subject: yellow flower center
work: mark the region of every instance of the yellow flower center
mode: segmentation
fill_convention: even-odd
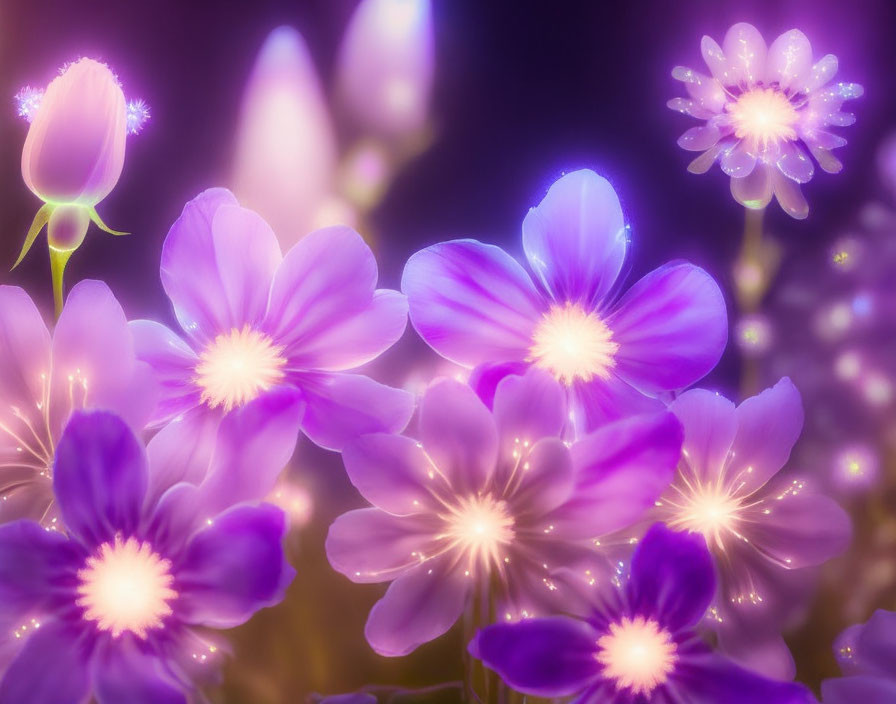
[[[610,370],[615,364],[614,356],[620,346],[613,341],[611,329],[597,316],[587,312],[578,304],[568,303],[564,305],[553,305],[535,329],[529,353],[536,366],[548,369],[558,380],[570,386],[577,378],[587,382],[594,377],[607,378]]]
[[[124,541],[117,535],[114,542],[101,545],[97,553],[87,559],[85,565],[78,573],[77,604],[85,609],[84,618],[96,622],[97,629],[110,631],[114,639],[125,631],[131,631],[140,638],[145,638],[148,630],[162,626],[162,620],[173,612],[168,602],[178,595],[172,588],[171,563],[154,552],[151,546],[132,537]]]
[[[201,401],[213,408],[222,406],[225,412],[255,399],[259,394],[280,382],[284,377],[285,358],[281,355],[282,347],[276,346],[268,336],[246,326],[217,336],[201,354],[195,370],[196,376],[194,380],[202,390]]]
[[[742,500],[723,488],[709,485],[691,484],[688,492],[681,492],[680,501],[663,501],[672,507],[674,513],[667,523],[671,528],[702,533],[710,547],[716,546],[720,551],[725,549],[725,536],[729,533],[737,535],[737,525],[742,507]]]
[[[634,694],[648,695],[657,687],[664,683],[675,667],[677,646],[669,632],[659,626],[655,621],[637,615],[634,619],[625,618],[610,625],[610,630],[598,640],[599,651],[595,658],[604,666],[603,677],[615,680],[617,689],[629,689]]]
[[[783,141],[791,141],[797,138],[795,126],[799,119],[798,113],[785,93],[775,88],[755,88],[741,94],[734,103],[729,103],[727,107],[731,117],[737,138],[748,140],[748,150],[753,152],[766,150],[770,145]]]

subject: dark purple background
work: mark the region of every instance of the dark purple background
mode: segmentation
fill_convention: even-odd
[[[814,250],[847,226],[864,200],[878,190],[873,151],[896,122],[896,91],[894,87],[896,4],[885,0],[827,0],[598,2],[436,0],[437,79],[434,111],[438,138],[430,150],[403,171],[371,220],[379,235],[382,285],[395,287],[407,255],[426,244],[454,236],[474,236],[518,251],[521,218],[562,171],[587,166],[607,176],[617,188],[633,231],[632,270],[637,276],[670,258],[685,257],[705,266],[729,289],[728,270],[739,245],[744,212],[729,196],[727,180],[717,169],[699,178],[684,170],[690,158],[674,141],[693,121],[666,109],[665,100],[684,91],[669,75],[676,63],[702,68],[698,41],[705,32],[719,40],[732,22],[752,21],[768,38],[796,26],[807,32],[818,55],[835,52],[841,60],[840,78],[865,84],[866,96],[854,104],[859,123],[843,131],[850,144],[839,153],[846,166],[838,177],[821,173],[805,189],[812,211],[808,220],[797,223],[772,206],[765,222],[794,261]],[[132,317],[171,317],[158,280],[158,256],[166,231],[186,201],[208,186],[226,184],[240,96],[256,53],[267,33],[279,24],[291,23],[304,33],[326,79],[331,75],[336,49],[355,0],[221,2],[32,0],[0,5],[0,95],[10,99],[0,117],[0,271],[6,272],[40,203],[22,184],[18,163],[27,125],[15,117],[11,98],[23,84],[45,85],[64,62],[85,54],[106,60],[120,75],[128,97],[143,97],[151,104],[154,118],[143,134],[130,140],[123,178],[99,209],[108,225],[134,233],[117,239],[94,230],[69,265],[68,282],[87,277],[106,279]],[[227,701],[292,701],[309,689],[346,690],[369,681],[421,684],[457,676],[458,634],[425,647],[409,659],[387,661],[372,655],[359,635],[366,614],[380,587],[351,585],[327,568],[321,547],[329,519],[341,510],[360,504],[340,471],[338,458],[306,447],[303,463],[311,464],[319,519],[301,538],[300,575],[286,605],[260,616],[241,631]],[[41,241],[18,271],[0,274],[0,281],[20,284],[49,306],[49,267]],[[828,643],[813,643],[804,670],[812,680],[832,666]],[[729,353],[709,383],[732,388],[738,372],[736,354]],[[417,349],[410,333],[402,344],[406,351]]]

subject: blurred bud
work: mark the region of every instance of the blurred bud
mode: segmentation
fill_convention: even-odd
[[[885,139],[878,152],[877,160],[879,172],[884,184],[889,191],[892,197],[896,198],[896,134],[892,134]]]
[[[770,348],[773,338],[771,325],[765,316],[758,314],[744,316],[736,325],[736,338],[738,346],[742,353],[749,357],[760,357]]]
[[[117,183],[123,167],[126,139],[126,107],[124,95],[114,75],[107,66],[91,59],[83,58],[70,65],[48,86],[32,119],[22,153],[22,174],[28,188],[47,203],[94,206],[109,194]]]
[[[47,227],[48,242],[51,248],[61,251],[72,251],[78,248],[85,238],[90,219],[89,211],[84,207],[77,205],[60,205],[53,209],[50,215]]]
[[[834,480],[840,489],[848,491],[858,491],[867,489],[874,485],[879,476],[880,461],[878,456],[872,447],[864,444],[856,444],[845,447],[837,453],[834,459]]]
[[[430,0],[362,0],[350,21],[341,49],[338,67],[338,87],[340,96],[353,119],[367,132],[390,137],[421,129],[426,122],[433,79],[434,61],[432,18]]]
[[[308,50],[300,34],[293,28],[284,26],[276,29],[269,35],[260,51],[245,91],[237,137],[232,183],[234,191],[242,204],[257,211],[271,224],[283,248],[288,248],[312,229],[316,215],[331,191],[336,149],[324,97]]]
[[[292,528],[299,528],[304,526],[311,520],[313,512],[313,502],[310,492],[303,486],[282,478],[269,496],[267,500],[283,510]]]

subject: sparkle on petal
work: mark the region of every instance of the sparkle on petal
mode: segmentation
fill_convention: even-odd
[[[95,622],[98,629],[110,632],[115,639],[127,630],[144,639],[148,630],[162,627],[162,620],[173,613],[169,603],[178,595],[172,588],[173,581],[170,562],[156,554],[149,544],[130,537],[124,542],[120,536],[116,536],[114,542],[101,545],[97,553],[87,559],[84,567],[78,573],[77,604],[85,609],[84,619]]]
[[[202,389],[201,401],[212,408],[220,406],[227,412],[248,402],[278,383],[283,379],[286,360],[281,354],[282,348],[275,345],[267,335],[245,326],[217,336],[200,355],[200,359],[195,369],[195,382]]]
[[[41,89],[30,86],[26,86],[19,90],[14,99],[16,104],[18,116],[24,118],[28,123],[32,122],[39,108],[45,92]]]
[[[603,674],[605,678],[615,680],[617,689],[627,689],[636,695],[648,695],[657,687],[663,684],[674,669],[677,659],[677,646],[669,632],[662,628],[654,621],[637,615],[634,619],[626,617],[610,625],[609,631],[598,640],[597,660],[604,666]]]
[[[564,305],[554,305],[544,316],[534,333],[530,353],[535,365],[546,369],[555,375],[557,379],[570,386],[577,378],[587,382],[594,377],[608,378],[610,370],[615,364],[614,356],[620,346],[613,341],[611,329],[597,315],[587,312],[579,305],[568,303]]]

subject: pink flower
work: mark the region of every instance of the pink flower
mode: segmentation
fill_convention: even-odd
[[[704,125],[688,129],[677,142],[683,149],[702,152],[687,168],[693,173],[705,173],[718,158],[723,171],[731,177],[731,190],[735,199],[749,209],[763,209],[774,195],[783,209],[794,218],[803,219],[808,215],[808,206],[798,184],[809,182],[814,174],[814,165],[806,151],[810,152],[823,170],[837,174],[843,165],[830,151],[847,144],[843,138],[828,131],[827,127],[852,125],[855,115],[841,111],[843,101],[860,97],[864,91],[858,83],[830,83],[838,68],[837,58],[829,53],[814,63],[809,40],[801,31],[794,29],[782,34],[768,47],[758,30],[750,24],[740,23],[729,28],[721,47],[707,35],[702,38],[701,51],[711,76],[680,66],[673,68],[672,76],[685,84],[689,97],[674,98],[667,103],[670,108],[704,121]]]
[[[123,167],[127,129],[127,114],[124,94],[113,73],[107,66],[92,59],[83,58],[69,66],[50,83],[30,126],[22,154],[22,174],[27,187],[46,203],[94,206],[109,194],[117,183]]]

